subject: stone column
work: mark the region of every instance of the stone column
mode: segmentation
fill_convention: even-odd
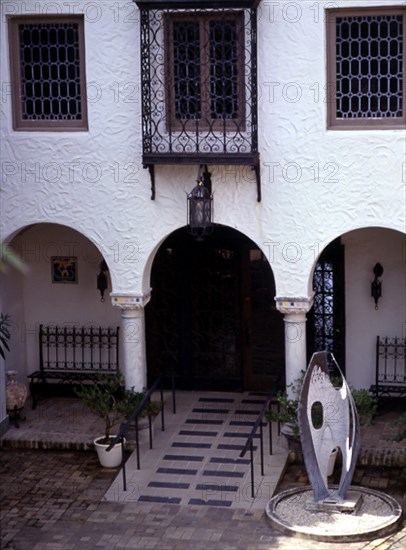
[[[122,323],[121,324],[121,351],[122,349],[121,369],[124,375],[126,388],[130,388],[134,387],[136,391],[143,391],[147,386],[146,345],[144,306],[150,301],[150,292],[142,294],[111,294],[113,305],[121,308]]]
[[[297,397],[289,386],[293,382],[300,377],[301,370],[305,370],[307,366],[306,345],[306,314],[310,309],[313,302],[312,298],[302,297],[294,298],[276,297],[276,306],[279,311],[284,314],[285,330],[285,368],[287,391],[288,397],[293,398]]]

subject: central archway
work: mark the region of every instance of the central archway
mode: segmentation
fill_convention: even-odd
[[[166,239],[158,250],[152,267],[151,278],[152,296],[146,310],[147,353],[148,375],[150,383],[159,372],[168,375],[173,371],[177,379],[177,387],[187,389],[236,390],[268,390],[275,378],[284,368],[284,328],[282,315],[275,308],[275,284],[272,271],[266,258],[256,244],[238,231],[222,226],[216,226],[214,232],[202,242],[198,242],[191,237],[184,228],[177,230]]]

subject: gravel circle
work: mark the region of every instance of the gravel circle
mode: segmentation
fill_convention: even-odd
[[[362,502],[357,511],[352,513],[344,512],[318,512],[305,510],[305,502],[313,499],[313,492],[311,488],[292,489],[279,494],[269,502],[266,511],[273,524],[285,531],[290,531],[321,540],[348,540],[352,538],[357,538],[394,528],[401,518],[402,512],[401,508],[395,499],[377,491],[360,487],[351,487],[351,491],[362,494]]]

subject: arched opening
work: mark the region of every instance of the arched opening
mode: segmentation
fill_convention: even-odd
[[[307,350],[309,358],[313,352],[325,349],[333,353],[341,369],[346,375],[347,380],[356,388],[369,388],[375,381],[376,347],[377,336],[403,339],[405,335],[404,313],[406,305],[405,282],[405,235],[395,230],[381,227],[364,227],[345,233],[330,243],[322,252],[316,263],[313,276],[314,304],[308,315],[307,324]],[[374,266],[378,263],[383,266],[382,283],[382,291],[377,310],[374,298],[371,294],[371,284],[374,279]]]
[[[212,234],[202,242],[196,242],[184,228],[177,230],[166,239],[157,252],[151,274],[152,298],[146,309],[147,354],[148,374],[150,381],[159,373],[170,375],[172,370],[176,376],[178,387],[190,389],[206,389],[229,390],[256,389],[266,390],[270,388],[274,379],[284,368],[284,328],[282,315],[275,308],[275,284],[272,271],[266,258],[254,242],[235,230],[218,225]]]
[[[7,242],[20,258],[26,268],[26,272],[22,273],[10,266],[1,277],[2,291],[1,310],[11,316],[11,331],[10,352],[6,357],[6,368],[18,371],[18,380],[27,380],[27,375],[39,368],[39,324],[63,327],[68,326],[116,326],[120,324],[120,311],[112,306],[108,294],[111,289],[110,277],[106,270],[108,285],[105,292],[105,301],[101,302],[101,294],[97,287],[98,276],[103,257],[97,246],[81,233],[67,226],[51,223],[39,223],[24,227]]]
[[[307,325],[307,348],[308,362],[315,351],[325,350],[333,354],[343,373],[345,373],[345,285],[344,262],[344,246],[340,238],[333,240],[323,251],[316,264],[313,276],[313,286],[314,296],[312,309],[308,312]],[[330,367],[334,370],[334,365],[330,365]]]

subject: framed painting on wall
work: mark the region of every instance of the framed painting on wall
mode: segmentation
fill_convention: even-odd
[[[77,263],[77,257],[53,256],[51,259],[52,283],[64,283],[62,284],[70,283],[74,284],[78,282]]]

